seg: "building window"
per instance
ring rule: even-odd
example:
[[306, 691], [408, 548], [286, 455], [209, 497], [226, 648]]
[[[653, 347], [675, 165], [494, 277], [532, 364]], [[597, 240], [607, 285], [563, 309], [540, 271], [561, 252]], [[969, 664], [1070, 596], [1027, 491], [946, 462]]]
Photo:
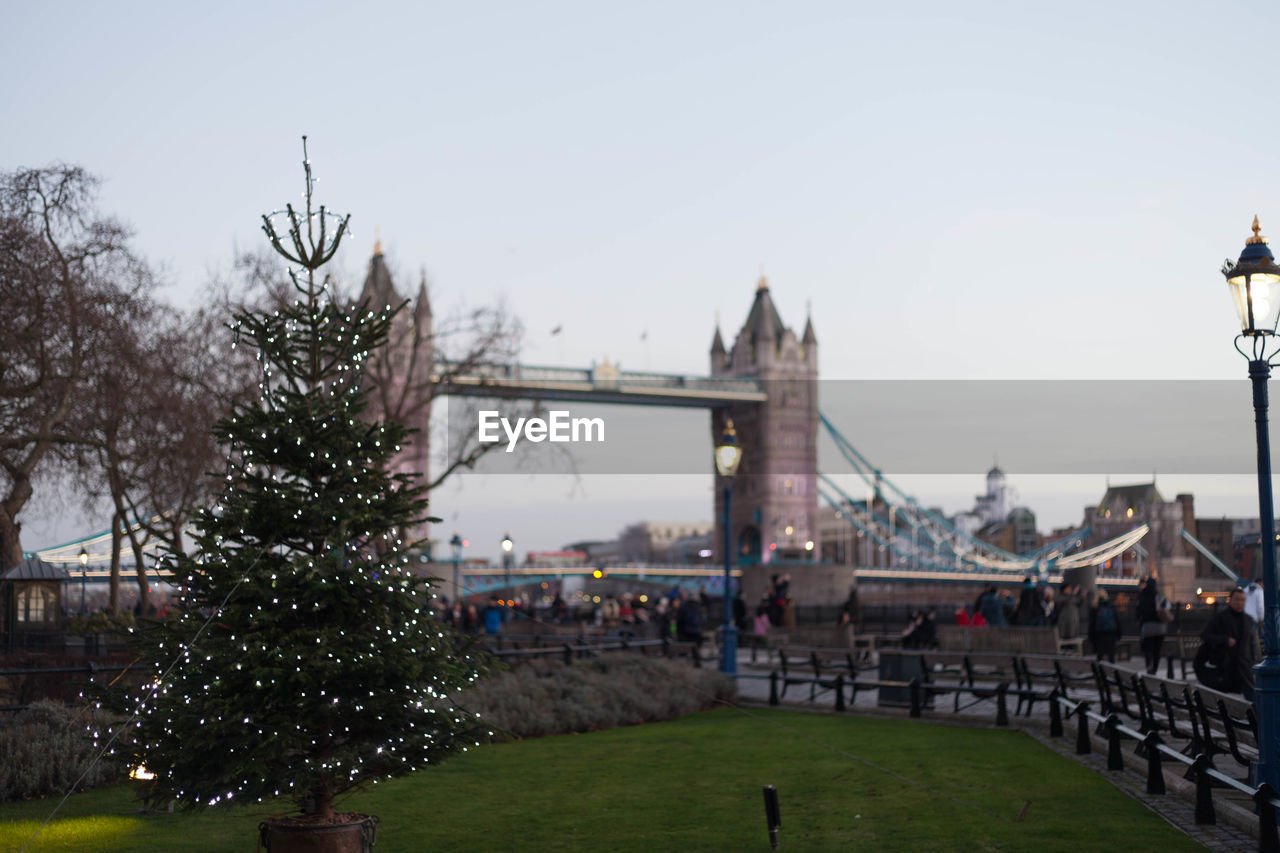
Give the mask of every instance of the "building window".
[[17, 599], [17, 622], [41, 623], [51, 621], [53, 606], [53, 597], [48, 590], [32, 586], [28, 586], [19, 593]]

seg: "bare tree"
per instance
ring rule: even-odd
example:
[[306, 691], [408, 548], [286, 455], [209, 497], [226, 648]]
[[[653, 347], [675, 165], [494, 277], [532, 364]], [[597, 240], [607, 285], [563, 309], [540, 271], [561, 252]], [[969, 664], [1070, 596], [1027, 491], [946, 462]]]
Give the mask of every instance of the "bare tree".
[[186, 316], [164, 306], [148, 305], [120, 323], [114, 334], [115, 345], [95, 365], [93, 402], [83, 432], [86, 439], [76, 446], [77, 477], [90, 510], [108, 502], [112, 513], [112, 547], [110, 608], [118, 613], [120, 549], [126, 540], [132, 552], [142, 611], [150, 605], [145, 549], [155, 541], [177, 551], [184, 550], [183, 531], [196, 510], [210, 500], [220, 484], [214, 470], [225, 457], [214, 438], [214, 425], [246, 385], [232, 382], [234, 359], [227, 330], [214, 324], [213, 313], [205, 310]]
[[86, 403], [93, 393], [94, 366], [112, 349], [118, 320], [131, 314], [152, 286], [151, 270], [128, 249], [128, 229], [95, 209], [97, 181], [78, 167], [58, 165], [0, 175], [0, 306], [0, 441], [0, 567], [8, 567], [22, 560], [21, 527], [17, 517], [33, 494], [33, 478], [39, 469], [57, 459], [56, 454], [85, 441]]
[[[494, 365], [505, 366], [517, 363], [523, 336], [522, 325], [503, 303], [459, 309], [439, 319], [433, 312], [424, 271], [415, 297], [406, 301], [394, 290], [381, 253], [376, 249], [359, 299], [381, 308], [381, 303], [406, 302], [408, 309], [398, 316], [385, 349], [375, 357], [368, 374], [375, 384], [374, 404], [377, 414], [410, 425], [417, 430], [397, 460], [397, 466], [414, 475], [431, 491], [458, 471], [473, 469], [482, 457], [500, 445], [479, 443], [473, 411], [479, 407], [475, 400], [453, 403], [449, 418], [432, 422], [431, 406], [459, 377], [473, 376]], [[529, 401], [506, 400], [500, 404], [512, 417], [532, 415], [539, 408]]]
[[[336, 285], [351, 306], [366, 302], [374, 311], [386, 306], [406, 308], [397, 314], [386, 346], [375, 355], [366, 375], [374, 385], [370, 416], [403, 422], [415, 431], [393, 463], [397, 472], [409, 475], [430, 491], [459, 471], [474, 468], [481, 458], [501, 445], [480, 443], [474, 426], [477, 400], [451, 401], [450, 418], [432, 420], [432, 405], [459, 376], [472, 376], [490, 366], [516, 363], [524, 336], [521, 323], [501, 302], [477, 307], [462, 307], [438, 318], [432, 308], [425, 271], [413, 298], [406, 298], [397, 290], [380, 246], [375, 250], [358, 296], [350, 286]], [[216, 290], [229, 310], [247, 305], [283, 307], [292, 297], [288, 278], [278, 256], [263, 252], [242, 254], [236, 259], [231, 280], [219, 280]], [[497, 403], [512, 418], [535, 414], [539, 408], [529, 401], [507, 400]]]

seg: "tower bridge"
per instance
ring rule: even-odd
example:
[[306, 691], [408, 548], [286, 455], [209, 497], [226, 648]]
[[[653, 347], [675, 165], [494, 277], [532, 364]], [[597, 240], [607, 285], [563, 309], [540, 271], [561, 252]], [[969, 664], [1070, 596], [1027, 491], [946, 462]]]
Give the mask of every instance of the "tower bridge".
[[[785, 325], [772, 299], [768, 281], [760, 277], [746, 320], [728, 345], [717, 326], [710, 345], [708, 375], [676, 375], [622, 370], [607, 362], [587, 368], [480, 363], [460, 364], [441, 359], [434, 350], [432, 313], [424, 284], [402, 320], [400, 344], [389, 352], [384, 380], [405, 391], [404, 372], [426, 370], [433, 393], [444, 395], [708, 409], [711, 442], [715, 444], [731, 419], [744, 453], [734, 483], [730, 523], [735, 561], [743, 565], [803, 560], [811, 556], [805, 544], [818, 540], [818, 498], [828, 501], [859, 536], [870, 536], [880, 549], [892, 553], [905, 581], [922, 572], [921, 577], [1010, 577], [1028, 573], [1048, 574], [1079, 565], [1098, 565], [1137, 543], [1146, 532], [1138, 529], [1084, 552], [1075, 553], [1084, 535], [1072, 536], [1031, 554], [1012, 554], [994, 547], [957, 528], [898, 489], [863, 457], [818, 407], [818, 342], [810, 317], [799, 334]], [[820, 426], [829, 435], [843, 459], [867, 482], [871, 497], [861, 502], [843, 493], [830, 477], [819, 475], [817, 450]], [[401, 470], [427, 472], [430, 399], [410, 409], [418, 437], [396, 464]], [[379, 245], [375, 249], [360, 298], [380, 305], [404, 302], [394, 288]], [[715, 473], [715, 562], [723, 562], [723, 483]], [[87, 538], [39, 553], [60, 562], [70, 562]], [[476, 583], [488, 587], [487, 575], [476, 575]]]

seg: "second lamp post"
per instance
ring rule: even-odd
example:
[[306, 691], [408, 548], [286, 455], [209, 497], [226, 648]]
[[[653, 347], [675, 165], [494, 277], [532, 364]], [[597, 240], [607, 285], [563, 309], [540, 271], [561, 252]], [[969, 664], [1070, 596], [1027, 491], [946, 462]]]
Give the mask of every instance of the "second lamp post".
[[720, 439], [715, 449], [715, 465], [723, 483], [723, 545], [724, 567], [722, 646], [720, 671], [727, 674], [736, 674], [737, 644], [737, 629], [733, 619], [733, 598], [731, 574], [732, 566], [731, 506], [732, 484], [742, 458], [742, 449], [738, 443], [732, 419], [728, 419]]
[[1257, 711], [1259, 756], [1256, 779], [1280, 791], [1280, 607], [1275, 548], [1275, 529], [1269, 439], [1267, 382], [1277, 350], [1275, 346], [1277, 323], [1280, 318], [1280, 269], [1260, 232], [1260, 225], [1255, 215], [1252, 235], [1236, 262], [1227, 261], [1223, 268], [1239, 317], [1242, 331], [1236, 338], [1236, 348], [1248, 360], [1255, 413], [1261, 556], [1264, 598], [1264, 622], [1261, 628], [1263, 659], [1254, 669], [1255, 684], [1254, 701]]

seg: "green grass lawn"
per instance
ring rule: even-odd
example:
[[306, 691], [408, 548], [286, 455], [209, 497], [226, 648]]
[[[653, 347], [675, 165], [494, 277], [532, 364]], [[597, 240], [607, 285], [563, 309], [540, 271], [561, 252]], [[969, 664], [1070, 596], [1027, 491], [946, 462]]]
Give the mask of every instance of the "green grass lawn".
[[[381, 815], [378, 852], [543, 850], [726, 851], [769, 850], [761, 786], [776, 784], [781, 799], [782, 850], [904, 850], [1111, 851], [1204, 849], [1091, 772], [1016, 731], [947, 727], [922, 722], [770, 711], [719, 710], [674, 721], [593, 733], [483, 746], [410, 778], [384, 783], [344, 801], [342, 808]], [[73, 796], [29, 849], [33, 851], [247, 851], [255, 849], [257, 823], [265, 814], [288, 811], [288, 804], [226, 808], [195, 814], [139, 815], [132, 791], [118, 787]], [[0, 850], [19, 850], [53, 808], [55, 800], [0, 805]]]

